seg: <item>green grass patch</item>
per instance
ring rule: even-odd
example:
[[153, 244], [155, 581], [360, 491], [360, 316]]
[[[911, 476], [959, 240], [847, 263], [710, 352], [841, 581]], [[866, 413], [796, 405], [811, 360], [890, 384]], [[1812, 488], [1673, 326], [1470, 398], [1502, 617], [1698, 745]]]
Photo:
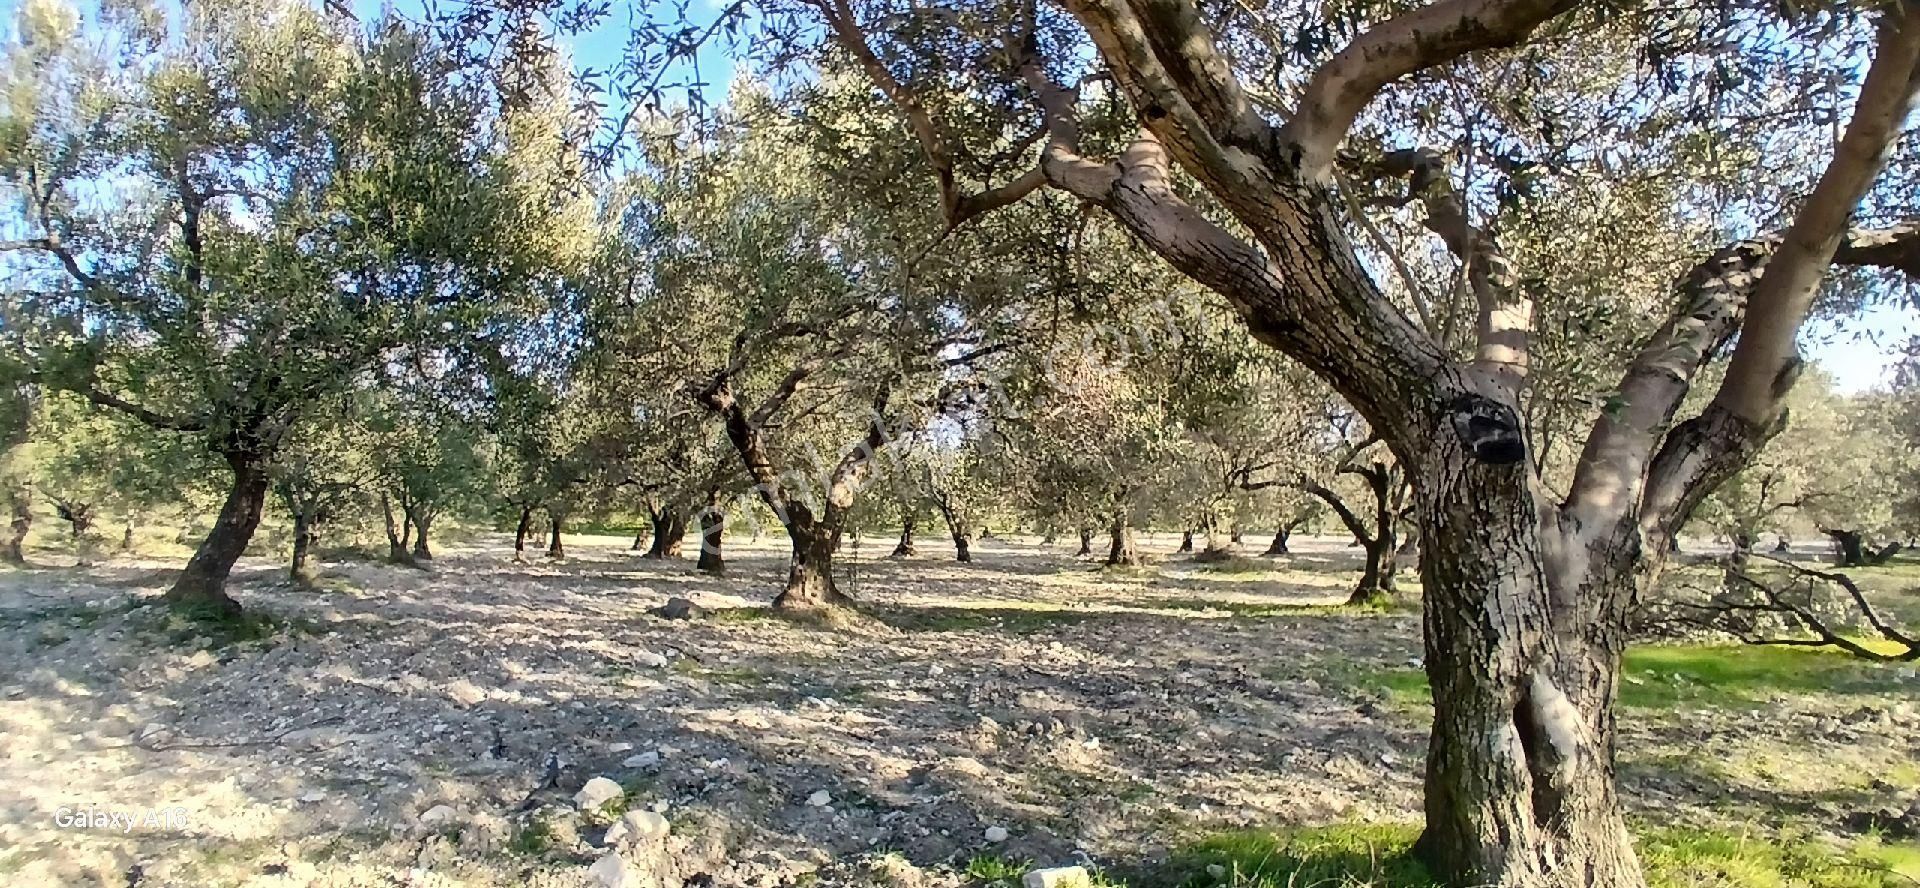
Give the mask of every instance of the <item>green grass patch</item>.
[[208, 650], [247, 645], [263, 645], [282, 635], [315, 635], [325, 630], [321, 624], [297, 618], [285, 618], [256, 610], [246, 610], [236, 615], [209, 608], [186, 607], [169, 610], [159, 628], [160, 634], [172, 645], [200, 645]]
[[785, 619], [771, 607], [763, 606], [719, 608], [706, 610], [701, 619], [719, 623], [755, 623], [771, 621], [781, 621]]
[[1017, 860], [997, 855], [977, 855], [969, 860], [964, 869], [964, 873], [974, 884], [991, 888], [1011, 888], [1019, 885], [1024, 874], [1033, 865], [1031, 860]]
[[[1653, 645], [1631, 648], [1626, 654], [1621, 680], [1621, 704], [1633, 708], [1663, 709], [1681, 705], [1716, 707], [1744, 707], [1766, 702], [1781, 693], [1870, 692], [1897, 688], [1896, 679], [1880, 664], [1872, 664], [1838, 652], [1811, 649], [1728, 644], [1706, 645]], [[1425, 673], [1416, 669], [1390, 669], [1356, 673], [1350, 683], [1379, 690], [1393, 703], [1402, 705], [1425, 704], [1430, 699]]]
[[[1439, 882], [1411, 852], [1420, 828], [1411, 824], [1345, 824], [1285, 831], [1236, 831], [1207, 836], [1177, 851], [1159, 877], [1150, 877], [1142, 883], [1191, 888], [1225, 885], [1235, 888], [1313, 888], [1317, 886], [1377, 886], [1381, 888], [1438, 888]], [[1658, 888], [1912, 888], [1912, 867], [1920, 867], [1920, 848], [1865, 839], [1843, 849], [1802, 837], [1730, 830], [1671, 828], [1639, 829], [1636, 843], [1649, 884]]]

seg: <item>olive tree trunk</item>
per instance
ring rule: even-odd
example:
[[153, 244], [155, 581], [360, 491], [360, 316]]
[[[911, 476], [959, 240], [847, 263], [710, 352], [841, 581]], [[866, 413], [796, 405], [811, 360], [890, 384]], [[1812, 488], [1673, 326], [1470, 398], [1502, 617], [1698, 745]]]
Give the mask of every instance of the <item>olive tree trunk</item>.
[[1130, 513], [1125, 507], [1117, 508], [1110, 524], [1110, 543], [1109, 552], [1105, 563], [1109, 566], [1137, 567], [1144, 563], [1136, 542], [1133, 528], [1130, 522]]
[[432, 511], [424, 507], [414, 509], [412, 520], [415, 533], [411, 554], [416, 561], [430, 561], [434, 558], [429, 545], [429, 531], [434, 518]]
[[564, 520], [564, 515], [556, 512], [550, 512], [549, 535], [549, 544], [545, 554], [548, 559], [561, 560], [565, 558], [565, 550], [562, 536]]
[[653, 539], [644, 557], [654, 559], [681, 558], [681, 548], [687, 527], [686, 515], [677, 507], [669, 505], [651, 513], [650, 517], [652, 528]]
[[165, 596], [166, 601], [175, 608], [220, 617], [232, 617], [241, 613], [241, 605], [226, 593], [225, 585], [234, 565], [244, 552], [262, 516], [269, 484], [266, 454], [230, 452], [223, 455], [232, 473], [231, 487], [213, 527]]
[[701, 533], [701, 546], [696, 566], [699, 571], [716, 574], [724, 572], [722, 548], [725, 526], [725, 511], [720, 504], [718, 493], [709, 495], [706, 507], [699, 514]]
[[890, 557], [899, 558], [909, 557], [917, 554], [914, 536], [917, 522], [914, 516], [909, 515], [903, 518], [902, 528], [897, 545], [891, 553]]
[[313, 586], [315, 576], [309, 565], [311, 551], [316, 540], [316, 523], [306, 508], [296, 508], [293, 513], [293, 532], [292, 549], [288, 575], [291, 582], [301, 586]]
[[0, 560], [13, 565], [26, 565], [24, 544], [32, 526], [33, 515], [30, 489], [23, 485], [17, 485], [8, 490], [8, 504], [10, 515], [10, 530], [4, 546], [0, 548]]
[[527, 541], [533, 531], [533, 525], [534, 507], [526, 506], [521, 509], [515, 532], [514, 547], [514, 561], [519, 562], [524, 562]]
[[1078, 529], [1079, 547], [1075, 556], [1090, 556], [1092, 553], [1091, 545], [1093, 536], [1093, 530], [1089, 527], [1082, 527]]

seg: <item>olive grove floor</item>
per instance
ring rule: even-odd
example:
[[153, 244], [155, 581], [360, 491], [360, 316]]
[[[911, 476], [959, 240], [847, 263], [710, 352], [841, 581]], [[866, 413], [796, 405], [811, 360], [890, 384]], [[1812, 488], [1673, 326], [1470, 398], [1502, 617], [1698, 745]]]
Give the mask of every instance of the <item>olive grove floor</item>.
[[[614, 538], [570, 537], [567, 561], [514, 564], [492, 536], [445, 552], [425, 571], [362, 563], [329, 563], [319, 591], [290, 588], [271, 561], [248, 559], [234, 578], [238, 598], [279, 625], [264, 637], [225, 643], [153, 606], [173, 565], [134, 560], [0, 573], [0, 885], [603, 885], [597, 822], [617, 809], [572, 814], [570, 798], [586, 779], [605, 775], [626, 787], [620, 807], [663, 811], [673, 832], [664, 845], [627, 850], [629, 885], [964, 884], [974, 855], [1145, 872], [1193, 837], [1227, 828], [1417, 820], [1427, 708], [1419, 675], [1419, 616], [1338, 608], [1355, 565], [1341, 541], [1304, 540], [1294, 558], [1216, 570], [1169, 555], [1153, 569], [1115, 574], [1034, 541], [983, 541], [972, 565], [952, 564], [931, 540], [915, 560], [874, 559], [875, 540], [841, 564], [846, 589], [867, 605], [868, 617], [833, 626], [791, 624], [759, 609], [777, 587], [785, 559], [773, 540], [730, 543], [727, 576], [704, 577], [687, 561], [641, 561]], [[1621, 729], [1621, 778], [1638, 819], [1822, 836], [1837, 842], [1886, 826], [1861, 812], [1906, 810], [1920, 789], [1920, 683], [1911, 667], [1872, 667], [1814, 653], [1694, 647], [1649, 650], [1630, 661]], [[670, 596], [687, 596], [713, 612], [690, 622], [648, 615]], [[83, 813], [135, 815], [133, 824], [72, 822]], [[1886, 582], [1902, 609], [1917, 595]]]

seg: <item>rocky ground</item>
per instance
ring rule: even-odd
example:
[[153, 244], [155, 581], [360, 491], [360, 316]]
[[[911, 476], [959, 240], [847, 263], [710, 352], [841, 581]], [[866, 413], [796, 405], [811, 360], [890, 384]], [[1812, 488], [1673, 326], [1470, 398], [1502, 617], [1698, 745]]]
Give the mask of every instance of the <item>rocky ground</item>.
[[[1417, 688], [1418, 615], [1334, 609], [1350, 579], [1344, 545], [1316, 539], [1271, 571], [1219, 570], [1171, 559], [1152, 570], [1114, 575], [1035, 542], [983, 541], [972, 565], [849, 553], [846, 589], [869, 605], [869, 617], [832, 625], [793, 624], [762, 611], [784, 569], [775, 541], [733, 545], [725, 578], [696, 574], [690, 561], [641, 561], [614, 538], [571, 538], [567, 562], [515, 565], [493, 538], [446, 551], [425, 571], [362, 563], [330, 563], [320, 591], [290, 588], [269, 561], [248, 561], [235, 578], [238, 598], [275, 622], [230, 636], [178, 621], [150, 603], [170, 579], [170, 563], [135, 561], [0, 573], [0, 885], [650, 885], [965, 884], [964, 865], [977, 854], [1141, 872], [1191, 836], [1223, 828], [1417, 819], [1426, 713]], [[1693, 693], [1687, 669], [1651, 666], [1628, 677], [1661, 692], [1623, 713], [1622, 770], [1629, 801], [1647, 818], [1898, 838], [1920, 784], [1920, 683], [1911, 667], [1879, 667], [1858, 682], [1744, 685], [1738, 695]], [[674, 596], [692, 599], [707, 613], [682, 621], [648, 613]]]

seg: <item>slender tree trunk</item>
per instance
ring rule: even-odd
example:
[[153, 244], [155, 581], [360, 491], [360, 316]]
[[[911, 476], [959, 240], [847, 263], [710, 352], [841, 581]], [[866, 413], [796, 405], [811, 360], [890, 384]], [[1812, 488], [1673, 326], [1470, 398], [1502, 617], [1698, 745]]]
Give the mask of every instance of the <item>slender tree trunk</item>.
[[1269, 548], [1263, 554], [1273, 556], [1290, 555], [1289, 542], [1292, 526], [1283, 526], [1276, 531]]
[[706, 506], [700, 513], [701, 547], [696, 566], [699, 571], [717, 574], [724, 571], [722, 548], [725, 524], [725, 511], [720, 505], [718, 493], [710, 493]]
[[31, 529], [33, 516], [31, 495], [25, 485], [20, 485], [8, 491], [8, 502], [10, 513], [10, 532], [4, 547], [0, 547], [0, 558], [10, 564], [25, 565], [24, 542]]
[[812, 611], [834, 606], [850, 606], [855, 602], [838, 590], [832, 571], [832, 558], [838, 542], [838, 533], [823, 527], [809, 516], [795, 520], [786, 527], [793, 547], [787, 586], [775, 599], [773, 605], [776, 609], [792, 611]]
[[956, 562], [971, 563], [970, 539], [964, 534], [956, 533], [953, 537], [956, 555]]
[[423, 508], [417, 510], [413, 518], [413, 523], [415, 530], [415, 537], [412, 549], [412, 556], [417, 561], [429, 561], [434, 558], [429, 546], [429, 531], [433, 518], [427, 510]]
[[514, 546], [514, 561], [523, 563], [526, 559], [525, 555], [526, 543], [533, 530], [533, 520], [534, 510], [532, 506], [521, 508], [520, 516], [516, 528]]
[[294, 510], [293, 519], [293, 535], [291, 561], [289, 569], [289, 579], [298, 586], [312, 586], [315, 578], [309, 567], [310, 552], [315, 539], [314, 523], [305, 508]]
[[560, 560], [565, 559], [565, 551], [562, 536], [564, 518], [558, 514], [551, 514], [549, 544], [546, 555], [549, 559]]
[[127, 552], [131, 552], [135, 546], [135, 525], [130, 522], [125, 525], [120, 546], [121, 550]]
[[668, 558], [677, 558], [681, 556], [681, 545], [686, 529], [686, 518], [677, 507], [667, 506], [652, 515], [653, 539], [649, 549], [644, 557], [657, 559]]
[[[1417, 847], [1436, 872], [1454, 884], [1607, 888], [1636, 888], [1644, 884], [1615, 790], [1613, 711], [1629, 595], [1613, 594], [1637, 578], [1639, 532], [1630, 522], [1589, 546], [1583, 559], [1549, 561], [1546, 532], [1520, 469], [1470, 463], [1458, 448], [1445, 448], [1421, 466], [1422, 489], [1416, 493], [1423, 552], [1425, 659], [1435, 710], [1426, 774], [1426, 830]], [[1663, 551], [1665, 541], [1648, 539], [1649, 551]], [[1550, 581], [1571, 591], [1556, 595]]]
[[1194, 533], [1191, 529], [1183, 530], [1182, 540], [1176, 552], [1183, 553], [1189, 553], [1193, 551], [1194, 547]]
[[244, 552], [261, 518], [269, 483], [266, 467], [267, 454], [231, 452], [224, 455], [233, 474], [232, 486], [214, 525], [164, 598], [175, 608], [222, 617], [233, 617], [241, 612], [241, 605], [225, 592], [225, 583], [234, 565]]
[[1236, 520], [1235, 522], [1230, 525], [1229, 538], [1231, 544], [1238, 545], [1243, 542], [1243, 530]]
[[891, 557], [900, 558], [914, 556], [917, 552], [914, 537], [917, 522], [914, 516], [909, 515], [903, 519], [902, 528], [898, 543], [892, 552]]
[[1079, 543], [1079, 548], [1075, 556], [1089, 556], [1092, 554], [1091, 543], [1093, 535], [1093, 530], [1088, 527], [1082, 527], [1078, 529]]
[[1143, 562], [1136, 544], [1129, 513], [1124, 508], [1116, 511], [1110, 527], [1110, 549], [1105, 563], [1109, 566], [1124, 566], [1131, 567], [1140, 566]]

